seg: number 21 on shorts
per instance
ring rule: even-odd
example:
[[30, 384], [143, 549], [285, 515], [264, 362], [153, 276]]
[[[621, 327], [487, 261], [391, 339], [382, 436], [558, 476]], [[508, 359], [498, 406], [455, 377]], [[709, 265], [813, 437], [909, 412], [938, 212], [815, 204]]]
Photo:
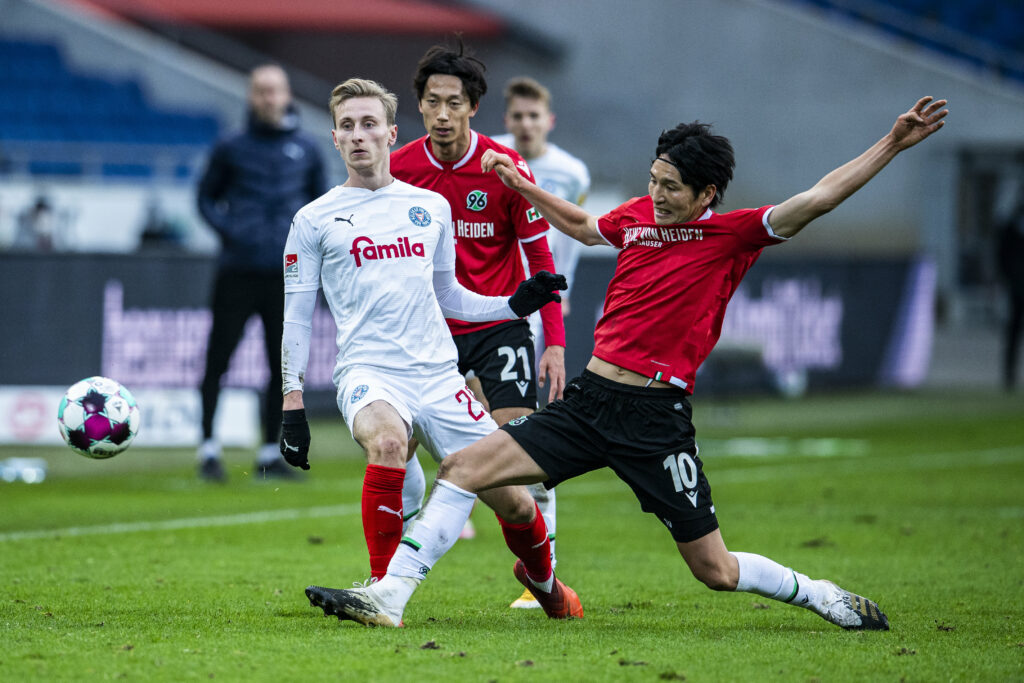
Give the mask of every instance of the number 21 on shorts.
[[501, 372], [500, 377], [501, 381], [517, 381], [521, 378], [515, 367], [518, 359], [522, 365], [522, 379], [528, 382], [531, 378], [531, 371], [528, 352], [526, 348], [522, 346], [515, 348], [508, 346], [502, 346], [497, 349], [497, 353], [505, 358], [505, 365]]

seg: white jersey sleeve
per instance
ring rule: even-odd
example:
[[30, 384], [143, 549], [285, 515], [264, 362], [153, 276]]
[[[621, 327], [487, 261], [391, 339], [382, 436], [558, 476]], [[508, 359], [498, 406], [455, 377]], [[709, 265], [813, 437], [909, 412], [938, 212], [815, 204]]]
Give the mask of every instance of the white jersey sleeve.
[[436, 269], [433, 274], [433, 286], [436, 298], [444, 316], [470, 322], [513, 320], [518, 318], [509, 305], [510, 297], [481, 295], [466, 288], [457, 281], [454, 270], [441, 271]]
[[301, 211], [293, 219], [286, 242], [284, 254], [284, 272], [285, 292], [316, 291], [320, 286], [320, 274], [322, 262], [322, 256], [317, 229]]
[[281, 353], [282, 357], [282, 394], [303, 389], [303, 382], [308, 362], [313, 316], [320, 279], [320, 272], [322, 260], [315, 227], [301, 211], [292, 221], [284, 252], [285, 307]]
[[445, 201], [442, 215], [437, 217], [440, 227], [440, 233], [433, 259], [433, 267], [435, 271], [455, 271], [456, 251], [451, 209], [449, 204]]
[[303, 390], [309, 354], [312, 329], [312, 322], [317, 296], [316, 290], [291, 292], [285, 294], [285, 311], [281, 352], [282, 394]]

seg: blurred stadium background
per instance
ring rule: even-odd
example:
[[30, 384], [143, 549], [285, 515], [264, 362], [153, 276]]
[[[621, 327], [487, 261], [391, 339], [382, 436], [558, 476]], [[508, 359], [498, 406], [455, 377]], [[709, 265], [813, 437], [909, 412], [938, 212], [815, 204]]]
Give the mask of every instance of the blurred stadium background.
[[[422, 135], [410, 82], [415, 63], [428, 46], [459, 33], [488, 66], [490, 88], [473, 126], [488, 135], [502, 132], [502, 83], [525, 73], [551, 87], [558, 124], [551, 139], [586, 161], [595, 182], [587, 207], [596, 214], [646, 190], [647, 167], [658, 132], [682, 120], [710, 121], [737, 149], [737, 174], [725, 197], [724, 210], [779, 202], [856, 155], [888, 130], [895, 116], [924, 94], [950, 100], [950, 123], [939, 136], [895, 162], [877, 180], [794, 242], [765, 252], [732, 303], [722, 341], [697, 380], [700, 395], [847, 390], [882, 387], [997, 388], [1006, 300], [997, 279], [994, 225], [1024, 197], [1024, 7], [1018, 2], [963, 3], [956, 0], [566, 0], [554, 3], [543, 0], [296, 0], [252, 3], [233, 0], [0, 0], [0, 277], [6, 333], [0, 341], [0, 443], [52, 443], [57, 437], [51, 396], [84, 376], [103, 373], [126, 383], [148, 406], [138, 445], [188, 445], [198, 440], [198, 386], [209, 319], [206, 303], [218, 241], [195, 210], [195, 186], [211, 142], [243, 124], [247, 70], [270, 59], [288, 69], [307, 132], [320, 135], [333, 182], [341, 182], [343, 169], [330, 143], [326, 100], [332, 85], [352, 75], [377, 79], [399, 94], [399, 142]], [[581, 262], [568, 329], [567, 371], [577, 374], [590, 352], [593, 325], [612, 266], [612, 253], [595, 248]], [[226, 440], [240, 446], [257, 437], [252, 388], [263, 384], [259, 324], [253, 320], [227, 379], [238, 390], [221, 411], [222, 421], [238, 427]], [[314, 409], [332, 415], [333, 330], [327, 313], [320, 311], [308, 379]]]

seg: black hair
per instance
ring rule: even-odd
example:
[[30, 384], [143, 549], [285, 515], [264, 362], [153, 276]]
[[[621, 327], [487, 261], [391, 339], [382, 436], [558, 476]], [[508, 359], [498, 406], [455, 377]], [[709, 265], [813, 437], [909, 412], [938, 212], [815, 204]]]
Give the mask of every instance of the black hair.
[[671, 164], [679, 171], [683, 183], [691, 187], [696, 195], [708, 185], [714, 185], [717, 191], [710, 204], [712, 208], [718, 205], [724, 196], [727, 185], [732, 178], [735, 164], [733, 149], [728, 139], [711, 133], [711, 125], [695, 121], [691, 123], [681, 123], [672, 129], [663, 131], [659, 137], [656, 149], [656, 157], [666, 156]]
[[444, 45], [435, 45], [427, 51], [418, 63], [413, 82], [414, 88], [418, 101], [422, 99], [427, 81], [431, 75], [439, 74], [456, 76], [462, 81], [463, 87], [472, 106], [476, 106], [487, 90], [485, 75], [486, 67], [480, 60], [470, 55], [460, 39], [457, 49]]

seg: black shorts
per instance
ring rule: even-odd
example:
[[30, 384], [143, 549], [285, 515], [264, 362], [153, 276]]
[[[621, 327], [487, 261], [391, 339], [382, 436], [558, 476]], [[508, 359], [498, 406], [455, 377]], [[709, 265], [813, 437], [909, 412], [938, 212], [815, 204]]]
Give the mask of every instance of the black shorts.
[[519, 407], [537, 410], [537, 389], [534, 376], [535, 360], [534, 344], [527, 319], [506, 322], [482, 330], [454, 336], [459, 358], [459, 371], [464, 375], [471, 373], [480, 380], [482, 389], [491, 411], [500, 408]]
[[500, 428], [514, 438], [549, 477], [545, 485], [550, 488], [567, 479], [607, 466], [629, 485], [640, 502], [642, 509], [655, 515], [665, 524], [676, 542], [691, 542], [719, 528], [708, 484], [697, 453], [691, 408], [686, 392], [675, 388], [646, 388], [624, 385], [585, 371], [566, 386], [563, 399], [554, 401], [530, 416], [513, 420]]

